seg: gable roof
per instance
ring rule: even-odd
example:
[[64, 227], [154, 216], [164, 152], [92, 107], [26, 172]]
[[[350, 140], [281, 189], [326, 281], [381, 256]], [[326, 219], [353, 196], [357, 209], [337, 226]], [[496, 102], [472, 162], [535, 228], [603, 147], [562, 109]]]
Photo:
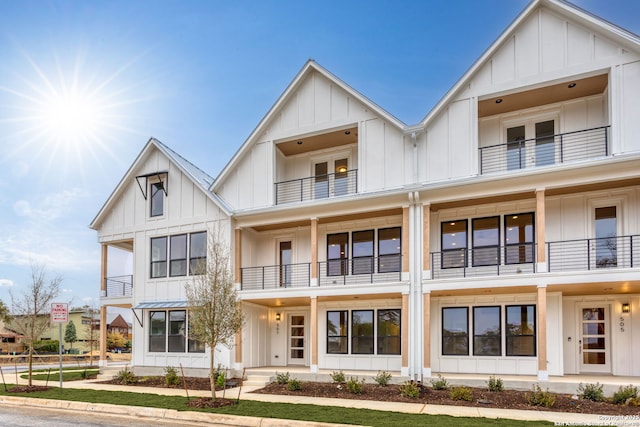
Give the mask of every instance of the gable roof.
[[307, 76], [313, 72], [317, 72], [330, 81], [355, 98], [356, 100], [365, 105], [373, 112], [400, 129], [404, 129], [406, 124], [350, 86], [336, 76], [320, 65], [314, 59], [309, 59], [280, 96], [244, 142], [221, 171], [209, 189], [213, 191], [217, 183], [223, 181], [227, 175], [236, 165], [251, 145], [255, 142], [256, 137], [260, 135], [270, 121], [283, 105], [291, 98], [292, 94], [302, 83]]
[[134, 172], [139, 166], [148, 153], [154, 148], [158, 149], [161, 152], [186, 176], [199, 188], [229, 216], [231, 209], [217, 196], [208, 190], [214, 179], [196, 166], [155, 138], [151, 137], [136, 158], [107, 200], [101, 208], [90, 224], [90, 228], [95, 229], [108, 209], [115, 201], [127, 182], [134, 178]]
[[609, 35], [618, 42], [631, 49], [640, 50], [640, 36], [615, 25], [564, 0], [532, 0], [525, 8], [476, 61], [472, 65], [454, 85], [428, 113], [418, 125], [412, 126], [410, 130], [415, 130], [416, 127], [426, 127], [431, 120], [439, 114], [471, 79], [492, 57], [506, 40], [510, 38], [522, 23], [541, 7], [547, 7], [551, 10], [573, 17], [577, 21], [591, 27], [597, 28]]

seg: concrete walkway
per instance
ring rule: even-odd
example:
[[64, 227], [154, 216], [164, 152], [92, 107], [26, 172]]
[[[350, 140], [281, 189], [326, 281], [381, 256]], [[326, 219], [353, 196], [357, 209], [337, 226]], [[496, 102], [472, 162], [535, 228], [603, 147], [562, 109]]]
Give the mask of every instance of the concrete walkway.
[[[323, 398], [312, 397], [257, 394], [250, 393], [259, 387], [243, 387], [240, 392], [239, 388], [226, 389], [225, 398], [235, 399], [239, 396], [243, 400], [356, 408], [417, 414], [447, 415], [454, 416], [496, 418], [519, 420], [540, 420], [552, 422], [556, 425], [625, 425], [623, 420], [612, 420], [610, 416], [529, 410], [516, 410], [423, 404]], [[133, 417], [141, 417], [224, 426], [284, 426], [301, 427], [339, 425], [322, 423], [252, 417], [246, 417], [142, 407], [126, 407], [126, 413]], [[123, 407], [118, 405], [89, 403], [6, 396], [0, 396], [0, 404], [5, 405], [36, 406], [55, 409], [97, 412], [111, 414], [123, 412]], [[172, 389], [104, 384], [98, 382], [102, 380], [64, 382], [64, 388], [101, 390], [117, 392], [121, 391], [167, 395], [186, 396], [184, 389]], [[210, 391], [189, 390], [189, 397], [203, 397], [210, 396]], [[49, 386], [58, 386], [58, 381], [49, 381]], [[34, 385], [44, 385], [44, 381], [34, 381]], [[20, 384], [25, 384], [26, 380], [20, 379]]]

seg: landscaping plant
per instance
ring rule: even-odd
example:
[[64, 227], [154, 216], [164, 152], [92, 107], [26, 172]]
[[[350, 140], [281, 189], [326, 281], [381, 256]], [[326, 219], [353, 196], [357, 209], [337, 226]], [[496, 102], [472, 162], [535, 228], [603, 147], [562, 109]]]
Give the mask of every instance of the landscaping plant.
[[365, 379], [359, 380], [358, 377], [350, 377], [349, 381], [346, 382], [346, 386], [348, 391], [353, 394], [358, 394], [358, 395], [362, 394], [365, 381]]
[[547, 388], [544, 392], [541, 388], [539, 384], [535, 384], [533, 387], [531, 392], [527, 393], [527, 401], [530, 406], [552, 407], [555, 403], [556, 398], [554, 394], [549, 392]]
[[596, 401], [604, 401], [605, 399], [603, 391], [603, 386], [597, 382], [596, 384], [590, 383], [583, 385], [581, 382], [578, 387], [578, 393], [581, 398], [587, 400]]
[[331, 374], [332, 381], [335, 383], [342, 384], [346, 383], [346, 378], [344, 373], [341, 369], [340, 371], [333, 371]]
[[431, 379], [431, 383], [434, 390], [446, 390], [449, 388], [449, 384], [445, 378], [440, 374], [439, 373], [437, 379]]
[[391, 374], [385, 371], [380, 372], [380, 370], [377, 375], [374, 378], [374, 380], [378, 385], [383, 386], [387, 386], [391, 380], [392, 376]]
[[412, 380], [410, 381], [405, 381], [400, 387], [400, 392], [401, 396], [414, 399], [420, 397], [420, 388], [418, 384]]

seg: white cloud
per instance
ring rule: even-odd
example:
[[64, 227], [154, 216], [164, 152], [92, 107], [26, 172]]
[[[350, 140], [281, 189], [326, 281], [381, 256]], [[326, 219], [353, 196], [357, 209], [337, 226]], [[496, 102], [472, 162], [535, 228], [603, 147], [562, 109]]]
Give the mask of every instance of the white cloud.
[[19, 200], [14, 203], [13, 208], [15, 214], [21, 217], [26, 217], [39, 222], [50, 221], [63, 217], [67, 213], [71, 212], [71, 207], [73, 203], [77, 203], [80, 199], [84, 198], [88, 195], [86, 191], [78, 188], [74, 188], [69, 190], [64, 190], [60, 192], [47, 195], [35, 208], [28, 200]]
[[29, 166], [26, 162], [22, 161], [16, 161], [12, 166], [12, 173], [14, 177], [19, 178], [20, 178], [26, 175], [29, 171]]
[[10, 287], [14, 286], [14, 282], [12, 280], [8, 279], [0, 279], [0, 287]]

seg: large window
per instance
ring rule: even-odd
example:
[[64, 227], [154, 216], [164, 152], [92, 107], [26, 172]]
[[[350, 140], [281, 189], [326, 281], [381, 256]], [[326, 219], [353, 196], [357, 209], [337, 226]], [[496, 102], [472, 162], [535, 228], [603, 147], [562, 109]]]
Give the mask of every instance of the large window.
[[190, 233], [189, 267], [189, 274], [194, 275], [203, 274], [206, 270], [207, 234], [206, 232]]
[[517, 305], [513, 306], [506, 306], [506, 356], [536, 356], [536, 337], [535, 318], [536, 314], [534, 305]]
[[373, 310], [352, 310], [352, 354], [374, 354], [374, 335], [373, 314]]
[[340, 233], [336, 234], [331, 234], [327, 236], [327, 276], [339, 276], [348, 274], [347, 262], [348, 256], [348, 233]]
[[187, 234], [170, 236], [170, 276], [185, 276], [187, 272]]
[[379, 258], [378, 271], [380, 273], [397, 272], [401, 271], [401, 227], [378, 229], [378, 254]]
[[468, 307], [447, 307], [442, 309], [442, 355], [469, 355], [469, 336]]
[[401, 354], [401, 311], [397, 309], [391, 309], [387, 310], [378, 310], [377, 315], [377, 354], [386, 354], [397, 355]]
[[473, 343], [474, 355], [479, 356], [501, 356], [501, 316], [500, 318], [501, 307], [497, 306], [473, 307], [473, 324], [474, 338]]
[[343, 310], [341, 311], [327, 311], [327, 353], [334, 354], [348, 354], [348, 310]]
[[445, 222], [441, 224], [441, 232], [442, 240], [441, 244], [442, 250], [442, 268], [453, 268], [466, 267], [467, 229], [467, 220], [459, 220], [457, 221]]
[[153, 217], [162, 216], [164, 213], [164, 199], [165, 193], [164, 186], [163, 182], [159, 181], [160, 182], [150, 183], [150, 216]]
[[[204, 352], [204, 344], [187, 336], [191, 328], [187, 310], [170, 310], [168, 311], [150, 311], [149, 348], [149, 352], [189, 352], [193, 353]], [[189, 323], [189, 331], [186, 329]]]
[[364, 231], [352, 232], [352, 261], [353, 265], [352, 270], [352, 274], [369, 274], [373, 273], [374, 240], [374, 230], [368, 230]]
[[505, 260], [506, 264], [511, 264], [532, 263], [534, 260], [534, 213], [526, 213], [522, 214], [506, 215], [504, 221], [505, 247]]
[[160, 237], [156, 238], [151, 238], [151, 278], [166, 277], [167, 273], [167, 237]]
[[473, 266], [481, 266], [498, 265], [500, 260], [500, 237], [499, 228], [500, 218], [499, 216], [484, 218], [474, 218], [472, 222], [473, 232]]

